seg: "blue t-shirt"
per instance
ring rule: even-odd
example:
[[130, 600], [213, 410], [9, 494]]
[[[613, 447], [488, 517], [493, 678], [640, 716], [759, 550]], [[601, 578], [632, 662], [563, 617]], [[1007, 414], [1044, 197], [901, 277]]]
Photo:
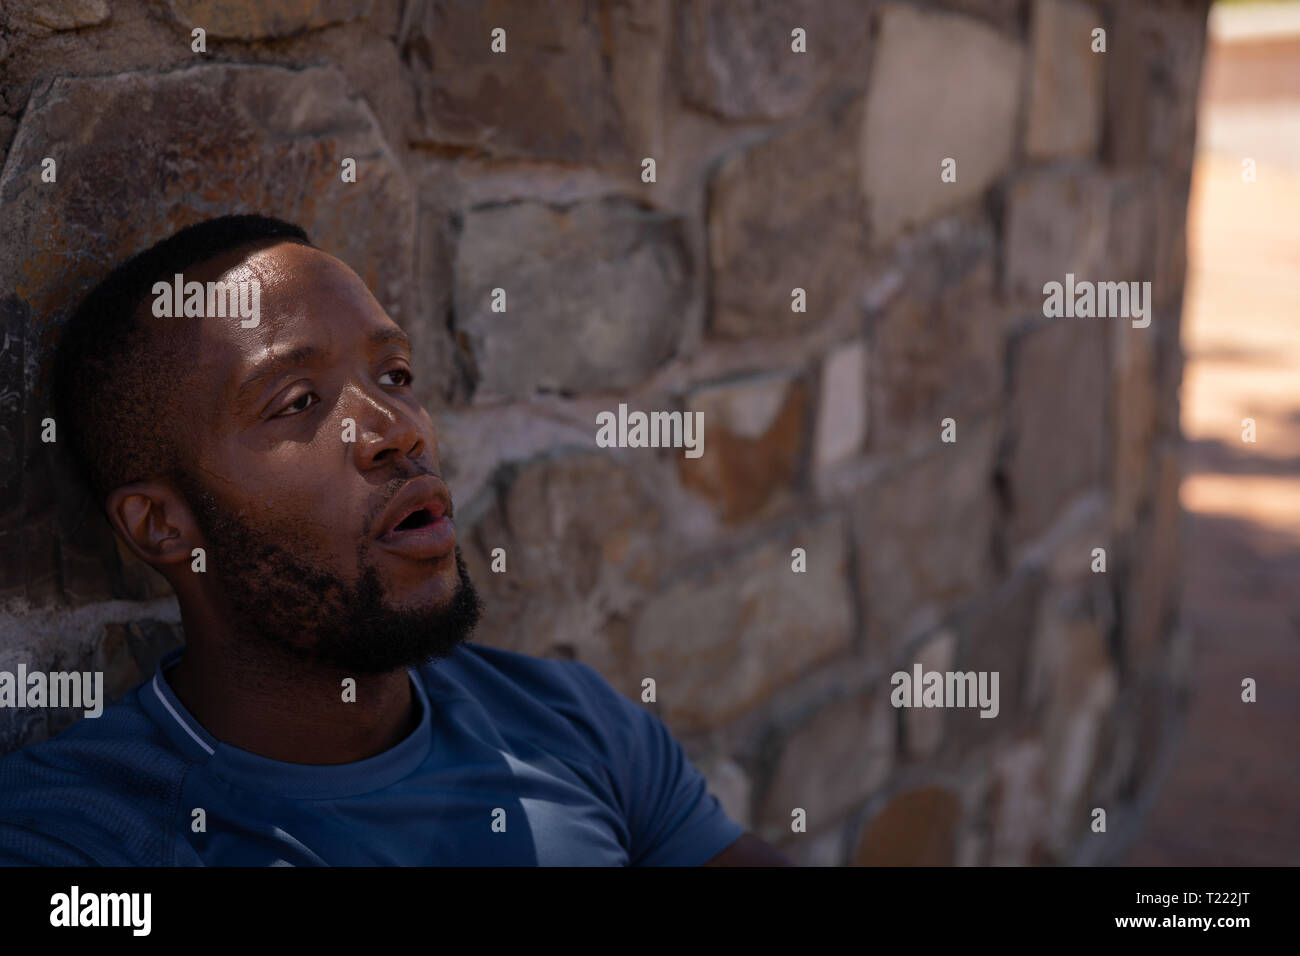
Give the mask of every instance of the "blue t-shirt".
[[163, 675], [185, 649], [168, 653], [152, 679], [142, 683], [97, 718], [84, 718], [53, 738], [0, 759], [0, 865], [699, 865], [721, 852], [745, 831], [727, 815], [659, 717], [623, 696], [582, 662], [542, 659], [469, 642], [447, 657], [409, 670], [420, 712], [419, 727], [395, 746], [374, 757], [344, 765], [302, 765], [272, 760], [217, 741], [182, 706]]

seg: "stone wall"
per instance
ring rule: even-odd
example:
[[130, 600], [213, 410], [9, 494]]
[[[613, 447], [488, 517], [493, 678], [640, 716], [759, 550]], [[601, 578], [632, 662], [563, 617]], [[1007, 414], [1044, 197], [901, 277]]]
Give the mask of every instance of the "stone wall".
[[[806, 864], [1103, 862], [1120, 853], [1166, 747], [1180, 699], [1178, 400], [1185, 213], [1208, 0], [938, 0], [910, 2], [559, 0], [549, 4], [358, 0], [9, 0], [0, 16], [0, 600], [0, 667], [103, 668], [116, 699], [180, 639], [177, 607], [161, 577], [129, 556], [41, 442], [50, 333], [113, 263], [201, 217], [252, 210], [301, 221], [317, 243], [353, 266], [413, 338], [471, 570], [490, 607], [479, 640], [538, 655], [578, 657], [635, 700], [653, 676], [659, 712], [734, 816]], [[1148, 328], [1121, 318], [1046, 318], [1042, 285], [1070, 274], [1095, 281], [1150, 281], [1154, 308]], [[618, 407], [704, 412], [706, 451], [596, 447], [594, 420]], [[923, 668], [999, 672], [1000, 712], [892, 707], [890, 675]], [[75, 718], [59, 712], [0, 710], [0, 753], [45, 738]], [[506, 29], [506, 52], [490, 51], [493, 28]], [[493, 289], [507, 289], [507, 312], [492, 311]], [[496, 547], [507, 551], [506, 573], [489, 568]], [[1092, 831], [1095, 807], [1107, 810], [1107, 832]], [[356, 183], [339, 176], [345, 158], [357, 161]]]

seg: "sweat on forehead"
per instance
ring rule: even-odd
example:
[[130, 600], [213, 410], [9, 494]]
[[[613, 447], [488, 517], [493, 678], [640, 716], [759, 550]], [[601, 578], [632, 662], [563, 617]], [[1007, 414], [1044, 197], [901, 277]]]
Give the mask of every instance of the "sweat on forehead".
[[[193, 265], [182, 274], [157, 281], [156, 294], [140, 304], [138, 316], [156, 334], [202, 364], [223, 367], [253, 353], [283, 348], [286, 334], [311, 337], [314, 316], [322, 310], [383, 312], [361, 279], [342, 262], [316, 248], [290, 241], [273, 240], [245, 246]], [[208, 305], [203, 315], [188, 314], [191, 297]], [[229, 310], [216, 314], [210, 312], [215, 297], [229, 300]]]

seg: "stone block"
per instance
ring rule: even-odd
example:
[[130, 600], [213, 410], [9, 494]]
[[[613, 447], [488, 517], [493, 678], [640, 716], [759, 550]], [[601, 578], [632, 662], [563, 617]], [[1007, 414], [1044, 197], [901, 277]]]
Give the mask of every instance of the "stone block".
[[[877, 53], [873, 60], [861, 140], [861, 183], [870, 210], [873, 245], [883, 244], [904, 230], [981, 195], [1013, 162], [1020, 97], [1023, 48], [991, 28], [967, 17], [890, 3], [881, 11]], [[941, 161], [946, 158], [956, 159], [956, 182], [941, 182]]]
[[959, 794], [940, 784], [928, 784], [894, 795], [882, 809], [870, 820], [859, 840], [853, 859], [854, 866], [950, 866], [956, 863], [958, 835], [964, 812]]
[[[858, 192], [857, 144], [861, 122], [860, 99], [838, 99], [759, 144], [732, 155], [720, 165], [709, 185], [707, 210], [712, 302], [711, 334], [724, 339], [748, 339], [755, 336], [798, 332], [831, 313], [841, 300], [857, 292], [867, 248], [866, 212]], [[805, 312], [793, 311], [795, 288], [805, 290]]]
[[1180, 575], [1183, 513], [1179, 497], [1181, 469], [1176, 448], [1165, 444], [1155, 451], [1155, 488], [1151, 511], [1139, 525], [1136, 532], [1132, 572], [1128, 585], [1124, 619], [1126, 656], [1140, 675], [1160, 666], [1160, 648], [1165, 644]]
[[[456, 331], [464, 340], [478, 374], [477, 398], [526, 398], [538, 391], [570, 393], [628, 387], [640, 381], [673, 354], [691, 293], [693, 267], [679, 217], [644, 209], [629, 200], [609, 198], [559, 208], [528, 201], [473, 208], [466, 214], [455, 257], [453, 299]], [[504, 289], [506, 312], [492, 311], [494, 289]]]
[[1007, 530], [1013, 549], [1047, 530], [1074, 495], [1103, 485], [1107, 438], [1108, 351], [1106, 322], [1125, 320], [1087, 318], [1052, 318], [1016, 339], [1012, 354], [1011, 444], [1006, 468], [1011, 515]]
[[1113, 394], [1111, 439], [1112, 524], [1117, 534], [1128, 534], [1133, 529], [1140, 509], [1150, 493], [1154, 445], [1157, 425], [1157, 371], [1153, 337], [1150, 329], [1139, 329], [1123, 324], [1113, 329]]
[[[614, 53], [607, 15], [597, 15], [580, 0], [557, 0], [553, 3], [517, 5], [496, 0], [486, 3], [455, 0], [412, 6], [400, 34], [401, 53], [416, 87], [419, 119], [411, 141], [451, 150], [453, 155], [518, 156], [569, 162], [625, 163], [630, 177], [639, 174], [640, 156], [633, 156], [626, 120], [643, 98], [622, 105], [616, 97], [627, 83], [612, 84], [607, 55]], [[493, 52], [494, 29], [505, 29], [505, 50]], [[620, 34], [619, 47], [626, 49], [626, 37]]]
[[[485, 603], [485, 613], [475, 636], [486, 643], [537, 656], [575, 657], [598, 669], [619, 690], [627, 689], [624, 670], [628, 654], [625, 618], [656, 582], [660, 569], [655, 534], [661, 520], [654, 503], [626, 469], [604, 454], [563, 450], [501, 467], [493, 478], [495, 500], [480, 518], [460, 531], [467, 567]], [[492, 571], [495, 548], [504, 548], [504, 571]]]
[[813, 460], [818, 468], [826, 468], [857, 455], [862, 448], [868, 429], [867, 383], [868, 375], [868, 354], [864, 341], [854, 340], [836, 347], [826, 356], [822, 367]]
[[958, 650], [954, 670], [989, 674], [986, 686], [992, 690], [991, 673], [998, 673], [997, 716], [981, 716], [982, 707], [952, 708], [946, 715], [945, 753], [963, 754], [996, 740], [1012, 738], [1033, 729], [1028, 704], [1030, 698], [1032, 655], [1038, 631], [1040, 609], [1045, 587], [1045, 575], [1031, 571], [1017, 574], [983, 596], [952, 625], [958, 636]]
[[[209, 37], [247, 40], [284, 38], [319, 28], [360, 18], [369, 12], [372, 0], [167, 0], [178, 22], [188, 31], [196, 27], [203, 27]], [[89, 0], [79, 0], [84, 6]]]
[[704, 425], [704, 450], [699, 458], [680, 457], [677, 464], [682, 485], [714, 504], [725, 523], [736, 523], [772, 510], [792, 488], [798, 476], [806, 442], [807, 388], [801, 380], [785, 374], [768, 374], [711, 385], [690, 394], [686, 402], [688, 413], [702, 412]]
[[[941, 708], [914, 707], [901, 710], [903, 718], [904, 749], [908, 757], [915, 758], [928, 756], [936, 752], [942, 744], [945, 727], [945, 710]], [[922, 643], [912, 661], [921, 664], [923, 674], [931, 671], [946, 672], [951, 670], [957, 647], [956, 634], [949, 630], [942, 630]], [[911, 660], [902, 668], [909, 676], [913, 676], [913, 665]]]
[[1103, 91], [1103, 60], [1109, 54], [1092, 51], [1092, 29], [1105, 26], [1097, 8], [1070, 0], [1036, 0], [1034, 5], [1030, 54], [1030, 81], [1025, 149], [1030, 159], [1041, 160], [1070, 157], [1085, 158], [1095, 154], [1100, 140]]
[[[655, 677], [664, 720], [679, 734], [716, 728], [756, 707], [789, 682], [849, 649], [852, 638], [853, 605], [847, 577], [848, 553], [839, 517], [829, 516], [795, 528], [709, 570], [690, 570], [650, 600], [638, 614], [633, 629], [631, 675], [637, 685], [643, 677]], [[806, 549], [807, 572], [793, 572], [791, 553], [796, 546]]]
[[[728, 120], [786, 118], [805, 110], [821, 90], [833, 80], [850, 87], [865, 86], [871, 12], [867, 6], [853, 3], [825, 3], [818, 0], [791, 0], [775, 8], [761, 0], [721, 4], [700, 0], [689, 0], [679, 5], [680, 83], [686, 103]], [[797, 26], [805, 31], [807, 53], [793, 52], [791, 32]]]
[[992, 788], [990, 796], [991, 834], [987, 864], [993, 866], [1029, 866], [1041, 859], [1049, 809], [1043, 768], [1044, 758], [1042, 745], [1037, 741], [1028, 739], [1017, 742], [998, 753], [994, 759]]
[[992, 261], [986, 260], [945, 288], [922, 283], [895, 300], [875, 322], [872, 338], [871, 392], [876, 421], [871, 442], [874, 451], [899, 451], [933, 440], [942, 419], [951, 417], [963, 422], [991, 408], [1001, 397], [1009, 311], [996, 301]]
[[1050, 281], [1065, 283], [1067, 274], [1093, 281], [1112, 279], [1105, 271], [1109, 253], [1111, 190], [1105, 178], [1088, 172], [1052, 169], [1032, 171], [1015, 177], [1006, 187], [1003, 199], [1005, 246], [1002, 281], [1003, 293], [1034, 303], [1040, 310], [1044, 301], [1043, 286]]
[[998, 433], [996, 423], [985, 420], [958, 420], [956, 443], [939, 443], [939, 421], [934, 422], [935, 449], [922, 460], [875, 481], [865, 489], [854, 506], [853, 523], [857, 546], [860, 585], [866, 607], [868, 643], [877, 648], [893, 647], [961, 601], [990, 587], [995, 580], [991, 537], [999, 514], [993, 490], [993, 472]]
[[1197, 0], [1184, 6], [1114, 3], [1112, 26], [1108, 31], [1108, 50], [1102, 63], [1106, 73], [1105, 129], [1103, 155], [1107, 162], [1124, 167], [1150, 164], [1178, 180], [1189, 176], [1195, 145], [1196, 112], [1205, 44], [1208, 0]]
[[99, 25], [107, 21], [111, 12], [108, 0], [12, 0], [5, 12], [15, 27], [27, 30], [38, 36], [44, 36], [53, 32], [82, 29]]
[[784, 743], [774, 775], [763, 796], [758, 818], [764, 833], [776, 838], [790, 833], [793, 809], [802, 808], [806, 813], [807, 832], [812, 835], [842, 822], [845, 816], [871, 796], [884, 783], [892, 767], [894, 743], [894, 715], [884, 691], [869, 694], [860, 694], [827, 704], [793, 730]]

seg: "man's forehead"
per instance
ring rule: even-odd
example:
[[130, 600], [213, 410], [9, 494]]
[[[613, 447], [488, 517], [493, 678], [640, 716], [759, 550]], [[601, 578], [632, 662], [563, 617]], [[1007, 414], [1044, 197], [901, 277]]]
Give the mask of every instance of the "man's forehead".
[[356, 328], [357, 332], [376, 324], [392, 324], [361, 279], [342, 262], [315, 248], [292, 242], [283, 242], [204, 263], [202, 268], [185, 272], [185, 281], [256, 284], [259, 316], [252, 327], [230, 316], [190, 320], [196, 324], [204, 355], [250, 356], [284, 344], [290, 338], [327, 338], [336, 326]]
[[208, 380], [212, 399], [228, 398], [263, 360], [308, 346], [329, 350], [350, 350], [380, 330], [401, 334], [360, 278], [343, 263], [321, 250], [294, 241], [276, 241], [234, 249], [183, 271], [184, 282], [236, 284], [255, 280], [259, 298], [259, 317], [255, 326], [245, 327], [239, 316], [149, 318], [187, 353]]
[[201, 274], [193, 276], [200, 281], [258, 281], [264, 301], [268, 298], [286, 298], [302, 294], [304, 290], [326, 288], [332, 292], [363, 297], [368, 296], [368, 291], [360, 278], [341, 261], [323, 251], [299, 242], [278, 240], [271, 243], [247, 246], [204, 263]]

